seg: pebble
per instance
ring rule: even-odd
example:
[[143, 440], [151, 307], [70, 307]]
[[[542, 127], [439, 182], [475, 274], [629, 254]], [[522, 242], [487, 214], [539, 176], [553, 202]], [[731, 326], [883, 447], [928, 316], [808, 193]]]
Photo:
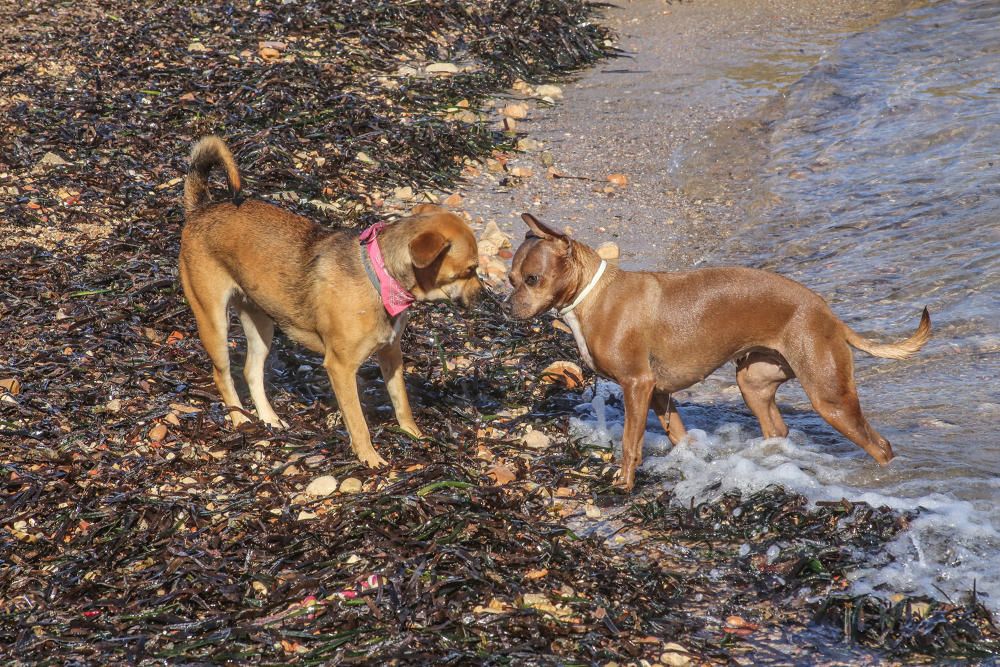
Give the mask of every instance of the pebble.
[[685, 667], [691, 664], [691, 660], [687, 649], [678, 643], [671, 642], [664, 644], [663, 648], [667, 650], [660, 657], [660, 663], [673, 667]]
[[168, 430], [166, 424], [158, 423], [150, 429], [148, 436], [151, 441], [156, 442], [160, 442], [167, 436]]
[[446, 206], [454, 208], [460, 206], [463, 200], [462, 196], [457, 192], [450, 195], [441, 202]]
[[314, 519], [318, 516], [312, 512], [304, 510], [301, 510], [297, 516], [297, 520], [301, 521]]
[[196, 41], [188, 44], [187, 51], [195, 53], [201, 53], [206, 52], [209, 50], [203, 43]]
[[439, 62], [427, 65], [425, 69], [426, 72], [434, 74], [453, 74], [459, 71], [458, 67], [452, 63]]
[[517, 141], [516, 149], [523, 152], [529, 152], [538, 150], [541, 146], [539, 142], [530, 138], [523, 138]]
[[536, 86], [535, 93], [538, 97], [550, 97], [554, 99], [560, 99], [563, 95], [563, 91], [559, 86], [547, 84]]
[[356, 493], [362, 490], [362, 481], [356, 478], [350, 477], [341, 482], [340, 493]]
[[328, 496], [336, 491], [338, 487], [337, 480], [332, 476], [328, 475], [324, 475], [313, 480], [308, 484], [305, 490], [306, 494], [313, 496]]
[[602, 513], [600, 509], [596, 505], [590, 504], [585, 505], [585, 513], [588, 518], [593, 519], [598, 519], [602, 517]]
[[521, 440], [526, 447], [533, 449], [542, 449], [547, 448], [550, 444], [550, 437], [540, 431], [532, 430], [525, 433]]
[[524, 104], [508, 104], [501, 112], [504, 116], [511, 119], [520, 120], [527, 118], [528, 114], [528, 107]]
[[597, 254], [603, 259], [610, 261], [616, 260], [620, 258], [620, 248], [616, 243], [608, 241], [610, 242], [605, 242], [599, 245], [596, 250]]
[[609, 182], [617, 186], [622, 187], [626, 186], [628, 183], [628, 179], [625, 174], [617, 173], [613, 173], [608, 176], [607, 179]]
[[173, 412], [168, 412], [164, 417], [164, 422], [175, 426], [179, 426], [181, 422], [177, 414]]
[[397, 199], [404, 201], [410, 201], [413, 197], [413, 189], [409, 186], [404, 186], [398, 187], [393, 191], [393, 196]]

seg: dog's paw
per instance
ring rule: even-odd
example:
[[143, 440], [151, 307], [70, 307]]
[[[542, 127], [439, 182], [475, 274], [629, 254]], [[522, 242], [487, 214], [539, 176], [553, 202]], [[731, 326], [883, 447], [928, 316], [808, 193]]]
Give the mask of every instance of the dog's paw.
[[371, 468], [380, 468], [388, 465], [387, 461], [372, 449], [368, 452], [363, 452], [358, 454], [359, 459], [366, 465]]
[[230, 421], [233, 428], [237, 428], [241, 426], [252, 422], [253, 421], [242, 412], [235, 408], [231, 408], [228, 414], [228, 418]]
[[615, 474], [613, 484], [614, 487], [620, 491], [625, 493], [629, 493], [632, 491], [635, 482], [634, 478], [634, 474], [628, 476], [623, 469], [619, 469]]
[[264, 423], [273, 429], [278, 430], [286, 430], [289, 428], [289, 424], [285, 421], [276, 416], [269, 419], [267, 418], [263, 419]]

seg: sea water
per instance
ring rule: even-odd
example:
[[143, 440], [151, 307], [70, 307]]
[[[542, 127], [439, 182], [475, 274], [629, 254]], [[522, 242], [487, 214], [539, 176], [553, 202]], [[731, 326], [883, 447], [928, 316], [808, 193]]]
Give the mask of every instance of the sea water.
[[[778, 271], [817, 290], [852, 328], [871, 337], [897, 341], [913, 333], [925, 304], [931, 310], [934, 338], [913, 360], [899, 362], [855, 354], [861, 404], [870, 422], [893, 443], [896, 459], [884, 469], [817, 417], [794, 379], [779, 391], [778, 402], [792, 431], [788, 439], [764, 439], [736, 389], [731, 364], [677, 398], [691, 437], [674, 449], [650, 413], [643, 469], [675, 489], [678, 499], [707, 500], [730, 488], [748, 492], [778, 483], [815, 501], [845, 499], [918, 512], [916, 520], [865, 567], [851, 573], [855, 592], [906, 592], [956, 600], [975, 588], [988, 607], [1000, 612], [1000, 289], [1000, 1], [971, 0], [931, 3], [844, 38], [783, 93], [776, 118], [771, 104], [765, 164], [752, 187], [755, 205], [732, 239], [706, 259], [705, 265], [745, 264]], [[584, 395], [570, 425], [577, 436], [595, 444], [620, 443], [623, 417], [620, 388], [602, 380]]]

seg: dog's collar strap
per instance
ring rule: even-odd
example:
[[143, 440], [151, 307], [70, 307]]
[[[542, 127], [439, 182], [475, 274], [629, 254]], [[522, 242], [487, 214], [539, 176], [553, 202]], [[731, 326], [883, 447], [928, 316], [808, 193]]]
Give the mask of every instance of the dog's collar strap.
[[589, 294], [597, 284], [607, 268], [607, 261], [602, 259], [598, 268], [591, 280], [586, 286], [576, 297], [570, 305], [559, 310], [560, 316], [565, 316], [571, 313]]
[[363, 256], [367, 254], [366, 270], [380, 296], [386, 310], [391, 317], [395, 317], [406, 310], [415, 300], [414, 295], [403, 287], [396, 279], [391, 276], [386, 268], [384, 258], [379, 245], [377, 235], [386, 227], [386, 223], [382, 222], [373, 225], [362, 232], [360, 238]]

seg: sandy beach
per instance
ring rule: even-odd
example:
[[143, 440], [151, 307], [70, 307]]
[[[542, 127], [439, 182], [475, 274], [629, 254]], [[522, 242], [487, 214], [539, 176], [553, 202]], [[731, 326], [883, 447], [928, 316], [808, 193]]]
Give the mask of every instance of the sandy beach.
[[[635, 0], [607, 9], [605, 22], [618, 33], [622, 58], [604, 61], [564, 86], [564, 98], [554, 109], [535, 109], [517, 128], [542, 146], [511, 158], [508, 168], [527, 167], [534, 174], [507, 188], [488, 175], [466, 186], [464, 208], [520, 238], [523, 234], [520, 212], [530, 211], [549, 223], [572, 227], [579, 239], [595, 244], [613, 240], [621, 246], [623, 266], [666, 270], [691, 267], [730, 236], [733, 224], [752, 203], [752, 178], [767, 153], [767, 119], [781, 102], [782, 89], [799, 78], [846, 34], [861, 30], [916, 3], [897, 0], [854, 2], [848, 0], [784, 2], [761, 0], [704, 0], [688, 3], [667, 3], [660, 0]], [[605, 178], [619, 172], [629, 179], [625, 187], [612, 186]], [[549, 155], [555, 171], [574, 178], [547, 178]]]

